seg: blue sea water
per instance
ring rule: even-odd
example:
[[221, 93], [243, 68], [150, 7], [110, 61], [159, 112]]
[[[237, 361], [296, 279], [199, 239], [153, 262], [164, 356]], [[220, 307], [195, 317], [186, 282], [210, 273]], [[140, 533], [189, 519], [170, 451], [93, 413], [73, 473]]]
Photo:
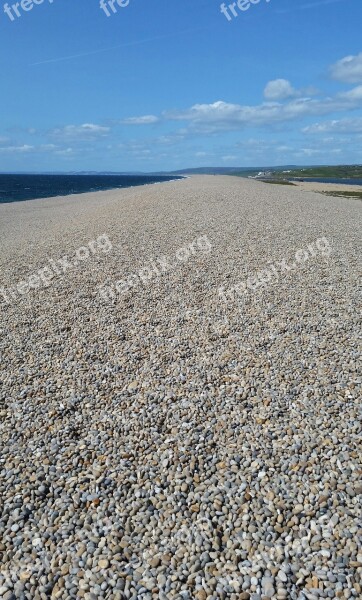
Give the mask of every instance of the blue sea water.
[[0, 174], [0, 203], [5, 203], [51, 197], [113, 189], [116, 188], [124, 188], [181, 179], [181, 177], [173, 176], [126, 175], [55, 175], [42, 174], [44, 175], [30, 174]]
[[290, 178], [291, 181], [300, 181], [302, 180], [306, 182], [311, 182], [330, 183], [335, 184], [356, 185], [362, 186], [362, 179], [353, 178], [349, 179], [327, 178], [313, 178], [305, 177], [307, 178], [300, 177], [298, 178]]

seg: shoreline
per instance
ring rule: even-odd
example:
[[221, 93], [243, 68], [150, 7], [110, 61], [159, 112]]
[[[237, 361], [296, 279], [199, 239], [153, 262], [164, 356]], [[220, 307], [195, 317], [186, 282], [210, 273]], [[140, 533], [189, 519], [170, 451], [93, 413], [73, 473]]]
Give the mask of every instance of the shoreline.
[[159, 181], [150, 182], [144, 183], [137, 185], [119, 186], [113, 187], [107, 187], [103, 189], [95, 190], [87, 190], [80, 192], [73, 192], [66, 194], [60, 194], [49, 196], [31, 198], [15, 200], [0, 200], [0, 206], [3, 204], [9, 204], [23, 202], [27, 202], [43, 200], [48, 200], [52, 198], [64, 198], [70, 196], [80, 196], [86, 194], [90, 194], [118, 190], [126, 189], [149, 186], [150, 185], [155, 185], [173, 182], [180, 181], [187, 177], [179, 175], [181, 176], [175, 176], [172, 178]]
[[[177, 176], [179, 179], [170, 179], [165, 181], [153, 182], [137, 185], [110, 188], [99, 190], [80, 192], [62, 195], [42, 197], [23, 200], [19, 200], [0, 202], [0, 211], [2, 206], [16, 205], [32, 203], [52, 201], [56, 199], [62, 199], [73, 198], [79, 196], [79, 198], [86, 196], [93, 197], [97, 194], [103, 194], [119, 192], [141, 188], [145, 188], [156, 185], [162, 185], [168, 183], [178, 183], [176, 182], [191, 180], [195, 178], [224, 177], [232, 178], [232, 175], [185, 175]], [[325, 183], [306, 181], [301, 182], [292, 180], [294, 181], [289, 181], [294, 185], [286, 186], [290, 191], [294, 188], [298, 188], [302, 191], [316, 192], [341, 191], [362, 191], [362, 185], [357, 185], [330, 183]], [[250, 182], [262, 183], [267, 186], [266, 181], [250, 178], [243, 178], [237, 177]], [[273, 184], [278, 188], [278, 183]], [[280, 183], [280, 188], [284, 185]]]

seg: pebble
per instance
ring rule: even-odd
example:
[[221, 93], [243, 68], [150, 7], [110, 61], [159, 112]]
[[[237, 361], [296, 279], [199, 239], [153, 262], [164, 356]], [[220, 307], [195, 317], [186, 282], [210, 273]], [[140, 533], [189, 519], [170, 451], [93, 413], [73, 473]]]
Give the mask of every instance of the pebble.
[[[8, 305], [1, 303], [0, 344], [0, 432], [1, 444], [0, 467], [0, 597], [5, 600], [85, 599], [246, 600], [361, 597], [360, 478], [359, 454], [361, 434], [359, 415], [361, 383], [357, 335], [360, 206], [357, 202], [235, 178], [204, 176], [156, 186], [112, 191], [69, 199], [39, 202], [35, 213], [14, 203], [10, 218], [24, 223], [21, 236], [5, 211], [0, 272], [12, 282], [45, 265], [48, 257], [62, 257], [106, 231], [114, 247], [109, 254], [99, 253], [62, 278]], [[283, 259], [291, 262], [296, 251], [325, 236], [334, 250], [330, 256], [319, 253], [291, 272], [279, 272], [275, 280], [226, 304], [217, 294], [220, 287], [230, 288]], [[163, 256], [175, 257], [176, 250], [206, 235], [212, 247], [196, 248], [187, 261], [105, 303], [97, 290], [106, 281], [119, 281]]]

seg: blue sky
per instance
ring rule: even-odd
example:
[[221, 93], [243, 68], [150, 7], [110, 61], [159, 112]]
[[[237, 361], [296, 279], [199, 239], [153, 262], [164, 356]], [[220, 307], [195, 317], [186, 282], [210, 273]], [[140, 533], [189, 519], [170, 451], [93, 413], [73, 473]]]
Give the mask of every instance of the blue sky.
[[[107, 17], [98, 0], [44, 0], [27, 11], [18, 6], [19, 17], [10, 0], [7, 14], [0, 0], [0, 53], [1, 75], [0, 114], [0, 171], [47, 171], [80, 170], [149, 171], [201, 166], [260, 166], [284, 164], [329, 164], [362, 163], [362, 2], [357, 0], [261, 0], [242, 11], [235, 5], [236, 16], [227, 8], [230, 21], [220, 10], [220, 0], [129, 0], [128, 7], [114, 6], [116, 13], [106, 3]], [[22, 0], [28, 8], [33, 0]], [[249, 0], [238, 0], [247, 8]]]

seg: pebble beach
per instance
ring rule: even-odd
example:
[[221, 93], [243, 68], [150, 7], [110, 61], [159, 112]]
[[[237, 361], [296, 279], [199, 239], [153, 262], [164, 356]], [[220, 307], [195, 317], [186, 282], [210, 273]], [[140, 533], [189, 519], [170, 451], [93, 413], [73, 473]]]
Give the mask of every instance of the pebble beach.
[[[0, 599], [5, 600], [139, 600], [302, 600], [362, 598], [361, 354], [361, 201], [229, 176], [195, 176], [187, 179], [147, 186], [0, 205]], [[30, 277], [67, 255], [70, 267], [43, 279]], [[96, 247], [90, 242], [101, 239], [110, 242]]]

